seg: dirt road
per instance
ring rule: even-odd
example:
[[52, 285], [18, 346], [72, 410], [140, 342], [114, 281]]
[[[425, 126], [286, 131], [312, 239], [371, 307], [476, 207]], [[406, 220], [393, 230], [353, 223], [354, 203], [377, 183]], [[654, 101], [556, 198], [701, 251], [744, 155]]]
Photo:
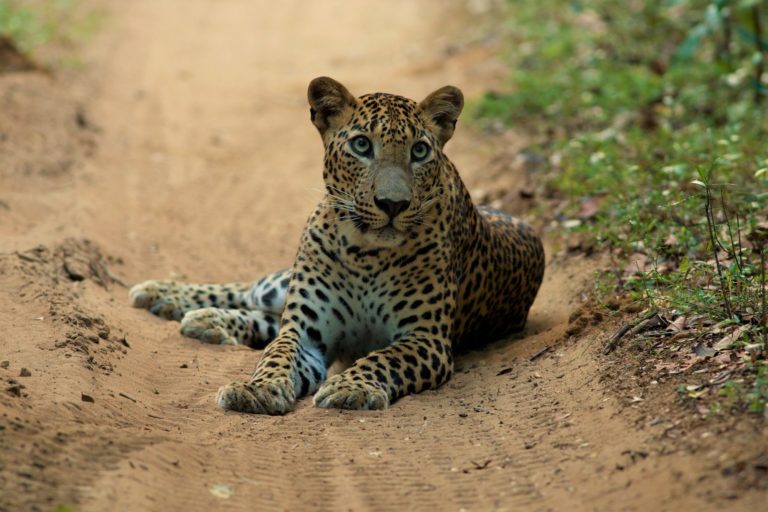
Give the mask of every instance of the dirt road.
[[[332, 75], [358, 94], [380, 90], [420, 98], [448, 82], [460, 86], [469, 97], [485, 89], [500, 72], [488, 42], [477, 38], [468, 13], [439, 1], [325, 2], [226, 0], [111, 1], [108, 25], [86, 56], [87, 68], [72, 111], [83, 134], [73, 163], [63, 167], [14, 167], [5, 157], [0, 186], [0, 358], [4, 392], [0, 398], [0, 510], [52, 510], [63, 504], [86, 510], [672, 510], [721, 508], [725, 483], [708, 481], [700, 488], [699, 459], [683, 454], [660, 455], [650, 442], [657, 429], [636, 430], [622, 402], [599, 383], [595, 340], [560, 344], [590, 269], [589, 262], [551, 260], [525, 336], [458, 358], [456, 377], [440, 390], [402, 399], [384, 412], [319, 411], [304, 399], [296, 412], [280, 418], [224, 413], [213, 405], [214, 392], [223, 383], [248, 375], [258, 356], [251, 349], [202, 345], [178, 335], [178, 326], [129, 307], [126, 289], [112, 281], [105, 267], [128, 284], [150, 278], [178, 278], [201, 282], [247, 280], [290, 264], [304, 220], [319, 197], [322, 146], [309, 117], [304, 97], [307, 83], [315, 76]], [[471, 187], [494, 187], [483, 168], [498, 149], [463, 126], [446, 149]], [[51, 86], [39, 76], [15, 87], [12, 101], [25, 101], [23, 92]], [[746, 495], [735, 507], [756, 508], [759, 496]], [[28, 103], [55, 122], [54, 114], [33, 97]], [[70, 150], [43, 136], [65, 156]]]

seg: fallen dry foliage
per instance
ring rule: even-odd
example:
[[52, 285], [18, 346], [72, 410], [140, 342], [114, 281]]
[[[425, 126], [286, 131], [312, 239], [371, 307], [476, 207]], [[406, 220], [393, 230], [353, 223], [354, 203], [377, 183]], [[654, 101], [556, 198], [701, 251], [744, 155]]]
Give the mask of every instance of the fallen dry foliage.
[[[660, 313], [652, 311], [641, 316], [631, 329], [626, 330], [626, 323], [606, 343], [604, 353], [610, 353], [622, 339], [647, 355], [646, 368], [652, 363], [652, 371], [647, 375], [649, 379], [658, 381], [674, 376], [684, 376], [690, 381], [680, 388], [681, 394], [689, 398], [696, 399], [696, 410], [704, 416], [718, 410], [716, 403], [726, 394], [722, 391], [731, 383], [745, 383], [745, 370], [752, 374], [752, 367], [765, 361], [765, 347], [761, 340], [755, 322], [736, 326], [731, 322], [715, 322], [703, 315], [688, 316], [667, 312]], [[755, 403], [751, 412], [765, 414], [765, 408]], [[761, 383], [751, 382], [753, 386]]]

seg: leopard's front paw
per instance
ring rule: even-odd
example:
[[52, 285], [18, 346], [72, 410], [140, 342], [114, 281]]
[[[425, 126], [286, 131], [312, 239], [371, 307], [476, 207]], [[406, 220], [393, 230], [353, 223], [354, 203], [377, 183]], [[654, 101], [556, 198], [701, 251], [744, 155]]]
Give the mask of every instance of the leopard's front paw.
[[215, 308], [204, 308], [202, 309], [190, 311], [185, 314], [181, 322], [181, 331], [182, 335], [200, 340], [205, 343], [215, 344], [238, 345], [238, 340], [229, 334], [226, 322], [222, 317], [221, 311]]
[[129, 292], [129, 296], [133, 307], [147, 309], [152, 313], [163, 318], [170, 320], [180, 320], [184, 315], [185, 310], [176, 283], [151, 280], [143, 282], [132, 287]]
[[381, 389], [375, 382], [353, 381], [345, 377], [345, 373], [331, 376], [315, 395], [313, 400], [315, 405], [322, 408], [332, 408], [366, 410], [385, 409], [389, 404], [389, 398], [385, 390]]
[[291, 381], [287, 379], [272, 380], [256, 382], [234, 382], [220, 388], [217, 394], [216, 401], [221, 409], [258, 414], [280, 415], [291, 411], [296, 403], [294, 387]]

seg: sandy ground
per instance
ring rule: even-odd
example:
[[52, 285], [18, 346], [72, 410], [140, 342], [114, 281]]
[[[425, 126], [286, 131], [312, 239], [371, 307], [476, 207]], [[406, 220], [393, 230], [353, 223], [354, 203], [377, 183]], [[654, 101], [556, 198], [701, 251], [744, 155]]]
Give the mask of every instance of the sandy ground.
[[[438, 0], [384, 2], [207, 0], [111, 1], [108, 26], [87, 51], [85, 76], [72, 80], [18, 74], [1, 77], [0, 159], [0, 510], [52, 510], [63, 504], [82, 510], [562, 510], [754, 510], [765, 496], [746, 492], [736, 502], [728, 483], [703, 472], [718, 454], [661, 454], [652, 444], [658, 429], [637, 429], [625, 404], [602, 385], [594, 337], [563, 345], [569, 315], [577, 308], [593, 262], [552, 258], [525, 335], [458, 358], [456, 377], [440, 390], [404, 398], [382, 413], [316, 410], [307, 399], [286, 417], [261, 417], [221, 412], [212, 400], [219, 385], [248, 375], [259, 354], [251, 349], [203, 345], [178, 335], [178, 326], [129, 307], [125, 285], [151, 278], [177, 278], [200, 282], [247, 280], [290, 264], [304, 220], [319, 196], [322, 147], [305, 105], [305, 87], [313, 76], [332, 75], [358, 94], [380, 90], [420, 98], [448, 82], [461, 87], [470, 98], [503, 77], [503, 67], [491, 57], [494, 43], [478, 37], [479, 20]], [[498, 186], [485, 172], [488, 162], [516, 141], [487, 141], [463, 125], [447, 150], [472, 189]], [[523, 177], [505, 176], [506, 187]]]

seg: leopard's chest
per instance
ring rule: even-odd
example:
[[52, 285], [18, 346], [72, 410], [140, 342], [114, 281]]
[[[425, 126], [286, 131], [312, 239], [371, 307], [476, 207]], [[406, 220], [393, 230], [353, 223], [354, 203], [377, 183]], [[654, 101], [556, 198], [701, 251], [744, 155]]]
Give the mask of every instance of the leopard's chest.
[[369, 353], [387, 346], [392, 342], [397, 324], [397, 317], [391, 297], [392, 287], [386, 286], [388, 278], [366, 277], [349, 275], [339, 282], [334, 294], [330, 296], [328, 306], [323, 312], [325, 319], [327, 333], [331, 336], [327, 359], [338, 360], [348, 364]]
[[[414, 238], [395, 248], [380, 248], [356, 244], [357, 238], [349, 236], [333, 240], [326, 238], [320, 241], [309, 237], [307, 249], [313, 260], [312, 272], [320, 276], [315, 284], [322, 285], [324, 302], [319, 304], [310, 290], [305, 297], [314, 301], [312, 308], [318, 312], [326, 358], [330, 361], [341, 360], [349, 363], [371, 352], [388, 346], [416, 326], [431, 328], [435, 323], [446, 322], [446, 317], [441, 315], [443, 303], [449, 295], [446, 291], [454, 280], [448, 278], [449, 257], [444, 250], [444, 241], [435, 236], [426, 236]], [[315, 283], [315, 279], [309, 279], [307, 283]]]

